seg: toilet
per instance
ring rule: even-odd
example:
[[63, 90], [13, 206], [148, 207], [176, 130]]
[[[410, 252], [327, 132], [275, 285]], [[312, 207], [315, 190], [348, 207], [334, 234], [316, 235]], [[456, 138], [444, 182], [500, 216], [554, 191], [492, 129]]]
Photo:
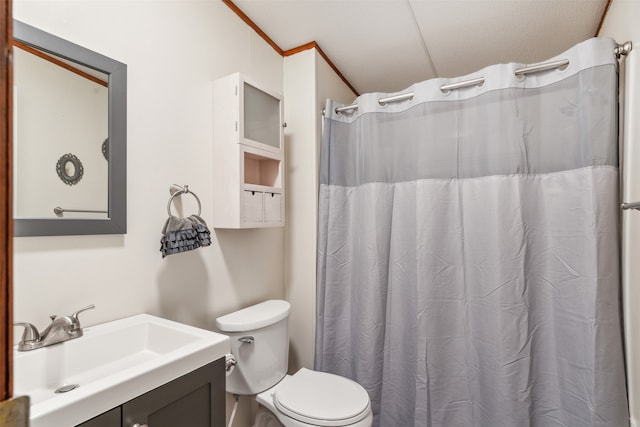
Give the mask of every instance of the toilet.
[[289, 342], [288, 323], [290, 304], [282, 300], [269, 300], [231, 313], [216, 319], [216, 327], [223, 333], [229, 336], [231, 341], [231, 351], [238, 363], [227, 377], [226, 386], [227, 392], [238, 395], [256, 395], [256, 400], [270, 412], [262, 411], [256, 419], [256, 425], [268, 426], [275, 425], [269, 420], [273, 416], [286, 427], [332, 426], [370, 427], [373, 419], [369, 396], [365, 389], [355, 381], [336, 375], [303, 368], [292, 375], [287, 375]]

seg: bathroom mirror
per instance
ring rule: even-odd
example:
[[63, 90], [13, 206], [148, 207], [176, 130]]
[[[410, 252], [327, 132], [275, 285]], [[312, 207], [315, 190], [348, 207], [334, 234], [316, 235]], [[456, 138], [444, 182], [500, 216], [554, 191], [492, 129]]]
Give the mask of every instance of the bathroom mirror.
[[14, 20], [13, 126], [14, 132], [14, 236], [39, 236], [105, 234], [126, 234], [126, 65], [110, 58], [21, 22]]

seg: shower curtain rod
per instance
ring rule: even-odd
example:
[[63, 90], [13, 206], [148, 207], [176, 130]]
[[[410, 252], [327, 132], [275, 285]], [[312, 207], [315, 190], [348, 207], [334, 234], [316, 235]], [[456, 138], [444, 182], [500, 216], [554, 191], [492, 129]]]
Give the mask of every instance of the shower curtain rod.
[[[569, 65], [570, 61], [566, 59], [534, 65], [514, 70], [514, 75], [519, 78], [524, 77], [529, 74], [556, 69], [560, 69]], [[440, 89], [442, 93], [446, 94], [453, 90], [474, 86], [481, 87], [485, 81], [484, 77], [480, 77], [460, 82], [450, 84], [442, 85]], [[386, 98], [382, 98], [378, 100], [379, 105], [383, 106], [391, 103], [414, 99], [414, 93], [410, 93], [402, 94]], [[622, 44], [615, 44], [614, 53], [619, 60], [621, 56], [626, 56], [632, 49], [632, 43], [628, 41]], [[336, 108], [334, 113], [339, 114], [346, 111], [358, 111], [358, 103]], [[324, 115], [324, 108], [321, 113]]]

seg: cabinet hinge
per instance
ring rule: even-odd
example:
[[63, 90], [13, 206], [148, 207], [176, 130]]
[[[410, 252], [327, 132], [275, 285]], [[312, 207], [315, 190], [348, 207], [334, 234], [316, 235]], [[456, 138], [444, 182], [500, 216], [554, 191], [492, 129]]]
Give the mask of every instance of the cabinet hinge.
[[235, 130], [237, 133], [238, 129], [238, 123], [236, 120], [235, 125]]
[[238, 87], [236, 84], [235, 89], [235, 94], [237, 97], [238, 93]]

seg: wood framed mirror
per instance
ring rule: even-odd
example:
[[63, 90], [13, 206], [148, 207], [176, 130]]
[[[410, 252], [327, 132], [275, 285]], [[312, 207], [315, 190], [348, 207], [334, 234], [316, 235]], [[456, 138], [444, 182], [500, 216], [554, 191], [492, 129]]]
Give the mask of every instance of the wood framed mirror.
[[[13, 19], [13, 80], [14, 162], [13, 207], [15, 237], [103, 234], [126, 234], [126, 116], [127, 68], [125, 64], [19, 21]], [[74, 159], [72, 171], [63, 170], [59, 162], [66, 157]], [[71, 162], [63, 162], [64, 167]]]

